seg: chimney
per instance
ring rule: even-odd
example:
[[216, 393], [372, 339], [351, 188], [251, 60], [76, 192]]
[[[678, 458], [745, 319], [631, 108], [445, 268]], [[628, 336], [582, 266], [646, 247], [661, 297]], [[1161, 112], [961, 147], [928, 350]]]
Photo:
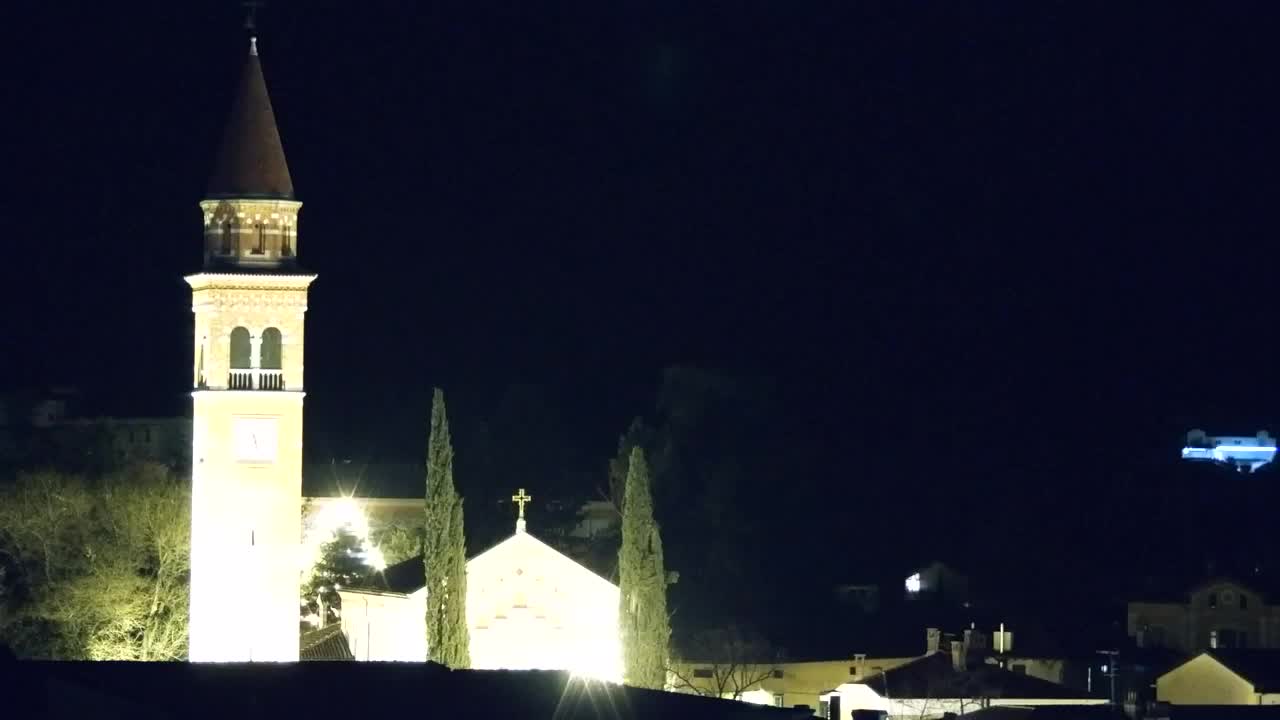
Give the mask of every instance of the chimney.
[[1012, 652], [1013, 648], [1013, 635], [1012, 631], [1006, 629], [1002, 622], [1000, 628], [994, 634], [992, 645], [992, 649], [999, 654], [1004, 654]]
[[953, 669], [957, 672], [961, 672], [965, 671], [967, 667], [965, 646], [963, 641], [957, 641], [953, 640], [950, 646]]
[[926, 654], [932, 654], [941, 650], [941, 633], [940, 629], [931, 627], [926, 629]]

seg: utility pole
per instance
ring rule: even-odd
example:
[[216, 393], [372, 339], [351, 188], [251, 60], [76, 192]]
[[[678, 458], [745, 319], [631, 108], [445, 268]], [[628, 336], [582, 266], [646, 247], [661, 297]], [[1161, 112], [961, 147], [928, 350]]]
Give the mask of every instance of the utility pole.
[[1116, 689], [1117, 659], [1120, 652], [1116, 650], [1098, 650], [1097, 654], [1108, 657], [1108, 662], [1103, 668], [1104, 675], [1108, 677], [1110, 681], [1110, 701], [1112, 705], [1116, 705]]

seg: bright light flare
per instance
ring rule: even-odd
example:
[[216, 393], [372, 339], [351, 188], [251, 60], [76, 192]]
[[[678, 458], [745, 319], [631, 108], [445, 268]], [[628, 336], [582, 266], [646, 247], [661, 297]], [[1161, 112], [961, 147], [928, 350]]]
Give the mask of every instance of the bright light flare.
[[359, 503], [353, 497], [345, 496], [321, 503], [318, 510], [308, 519], [304, 530], [303, 547], [306, 571], [307, 576], [322, 557], [322, 546], [331, 540], [339, 530], [345, 528], [359, 539], [363, 548], [361, 558], [366, 564], [378, 572], [386, 568], [385, 559], [380, 549], [374, 546], [370, 538], [370, 524]]

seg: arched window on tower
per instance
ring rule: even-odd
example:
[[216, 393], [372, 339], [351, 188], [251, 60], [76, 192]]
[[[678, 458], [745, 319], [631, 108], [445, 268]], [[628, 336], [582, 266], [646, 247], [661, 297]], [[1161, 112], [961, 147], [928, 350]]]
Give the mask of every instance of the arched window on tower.
[[232, 221], [228, 218], [222, 225], [220, 253], [224, 255], [231, 255], [233, 251], [233, 226]]
[[286, 257], [291, 257], [293, 253], [292, 246], [292, 229], [290, 225], [286, 224], [281, 227], [281, 256]]
[[235, 327], [230, 334], [230, 346], [229, 350], [230, 370], [228, 382], [228, 389], [252, 389], [251, 350], [250, 332], [244, 327]]
[[260, 255], [265, 253], [266, 245], [266, 228], [265, 223], [261, 222], [255, 223], [256, 237], [256, 244], [252, 252], [252, 254]]
[[206, 387], [204, 360], [204, 345], [202, 342], [197, 349], [197, 361], [195, 383], [195, 387], [201, 389]]
[[260, 349], [260, 390], [284, 390], [282, 367], [282, 335], [280, 329], [273, 327], [268, 327], [262, 333]]

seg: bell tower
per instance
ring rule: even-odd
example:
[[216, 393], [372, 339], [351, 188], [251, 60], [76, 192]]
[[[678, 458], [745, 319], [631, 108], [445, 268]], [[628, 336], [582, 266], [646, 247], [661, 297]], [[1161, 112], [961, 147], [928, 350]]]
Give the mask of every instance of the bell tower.
[[256, 37], [251, 37], [246, 64], [205, 199], [202, 203], [204, 260], [202, 272], [185, 277], [192, 289], [195, 336], [193, 364], [193, 441], [189, 657], [194, 662], [298, 661], [299, 636], [304, 318], [308, 288], [315, 276], [302, 272], [297, 263], [299, 209], [260, 64]]

